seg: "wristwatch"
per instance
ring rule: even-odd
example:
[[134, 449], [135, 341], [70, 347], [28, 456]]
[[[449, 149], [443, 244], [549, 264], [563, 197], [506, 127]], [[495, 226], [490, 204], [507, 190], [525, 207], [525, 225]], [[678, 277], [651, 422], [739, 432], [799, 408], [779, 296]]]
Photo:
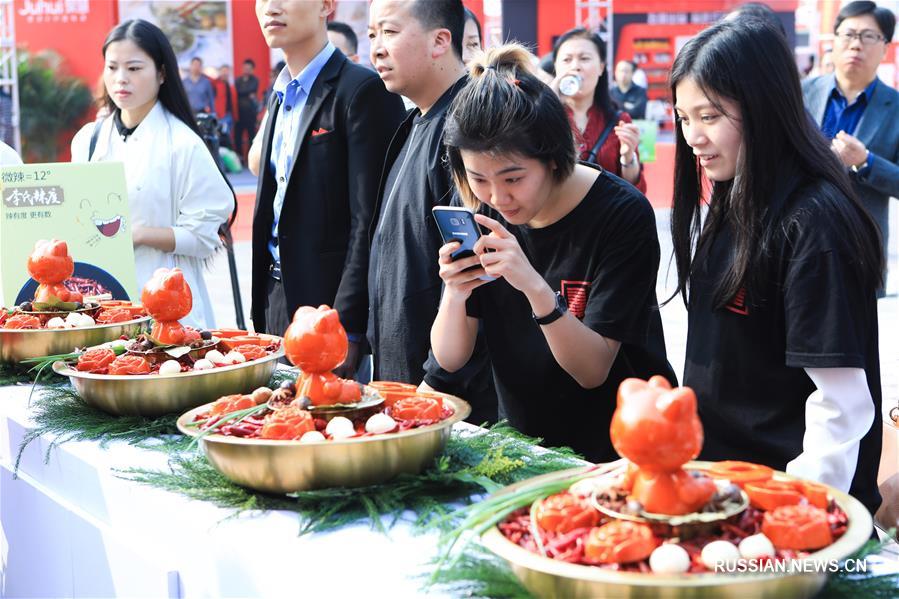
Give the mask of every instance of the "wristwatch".
[[554, 309], [547, 315], [540, 317], [532, 313], [535, 322], [540, 326], [551, 324], [563, 316], [568, 310], [567, 302], [560, 292], [555, 292], [556, 303]]
[[870, 155], [870, 151], [867, 151], [865, 161], [859, 165], [852, 165], [850, 168], [853, 172], [858, 173], [865, 169], [869, 166]]
[[618, 159], [622, 167], [629, 167], [634, 166], [637, 162], [637, 156], [635, 152], [631, 154], [631, 161], [626, 162], [623, 156]]

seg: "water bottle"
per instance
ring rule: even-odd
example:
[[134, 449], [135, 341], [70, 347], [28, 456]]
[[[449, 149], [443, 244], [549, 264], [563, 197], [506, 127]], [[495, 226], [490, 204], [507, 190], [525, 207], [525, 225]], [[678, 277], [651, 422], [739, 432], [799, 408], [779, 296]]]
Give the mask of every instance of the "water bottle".
[[580, 90], [582, 79], [579, 75], [571, 74], [562, 78], [559, 83], [559, 90], [561, 94], [568, 96], [573, 96]]

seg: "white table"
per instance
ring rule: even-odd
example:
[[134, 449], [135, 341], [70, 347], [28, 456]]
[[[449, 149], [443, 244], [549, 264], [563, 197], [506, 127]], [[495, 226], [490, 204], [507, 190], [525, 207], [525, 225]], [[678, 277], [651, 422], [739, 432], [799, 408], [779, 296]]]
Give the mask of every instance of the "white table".
[[39, 438], [26, 447], [16, 480], [11, 473], [20, 441], [31, 425], [27, 413], [28, 387], [4, 387], [0, 389], [0, 595], [8, 597], [224, 597], [269, 596], [322, 597], [421, 596], [422, 580], [414, 578], [425, 562], [435, 554], [435, 535], [413, 535], [408, 523], [397, 523], [386, 536], [364, 523], [329, 532], [298, 537], [299, 518], [291, 512], [254, 513], [231, 518], [236, 512], [116, 477], [114, 470], [130, 467], [165, 469], [165, 454], [114, 442], [103, 449], [95, 442], [70, 442], [54, 448], [46, 465], [44, 459], [50, 438]]
[[[28, 386], [0, 388], [0, 597], [354, 597], [421, 597], [423, 565], [436, 554], [435, 534], [413, 535], [409, 523], [399, 522], [385, 535], [362, 523], [332, 531], [298, 537], [299, 519], [294, 513], [273, 511], [235, 516], [235, 511], [121, 479], [114, 470], [132, 467], [160, 470], [167, 468], [165, 453], [112, 442], [104, 449], [94, 442], [70, 442], [52, 449], [49, 462], [43, 462], [51, 438], [41, 437], [30, 444], [23, 455], [17, 479], [11, 473], [21, 439], [32, 426], [27, 409]], [[899, 573], [899, 551], [894, 544], [879, 556], [877, 571]]]

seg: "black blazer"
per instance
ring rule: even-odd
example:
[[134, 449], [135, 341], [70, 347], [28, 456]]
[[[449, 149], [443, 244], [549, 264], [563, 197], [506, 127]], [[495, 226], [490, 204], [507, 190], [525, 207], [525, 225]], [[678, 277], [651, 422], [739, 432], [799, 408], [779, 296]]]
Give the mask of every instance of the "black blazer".
[[[337, 49], [316, 79], [308, 98], [299, 126], [299, 142], [288, 177], [288, 186], [279, 222], [279, 245], [283, 282], [290, 318], [299, 306], [329, 304], [339, 311], [342, 323], [348, 332], [365, 334], [368, 315], [367, 271], [368, 267], [368, 232], [377, 199], [380, 169], [391, 137], [403, 119], [405, 111], [400, 97], [388, 92], [376, 73], [350, 61]], [[253, 226], [252, 255], [252, 320], [257, 331], [264, 331], [269, 269], [272, 259], [268, 247], [274, 215], [273, 206], [277, 185], [270, 166], [273, 138], [279, 107], [277, 95], [273, 93], [268, 106], [269, 116], [264, 134]], [[266, 331], [280, 336], [285, 331]]]

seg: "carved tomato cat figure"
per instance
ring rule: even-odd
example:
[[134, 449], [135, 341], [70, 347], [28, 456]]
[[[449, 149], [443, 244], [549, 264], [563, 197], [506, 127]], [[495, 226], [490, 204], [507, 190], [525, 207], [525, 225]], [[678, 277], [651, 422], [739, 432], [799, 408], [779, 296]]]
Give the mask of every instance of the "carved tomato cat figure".
[[315, 308], [303, 305], [295, 313], [292, 321], [284, 335], [284, 348], [288, 360], [306, 373], [321, 373], [328, 372], [338, 366], [345, 360], [348, 349], [348, 341], [346, 333], [340, 321], [337, 311], [325, 305]]
[[74, 261], [68, 253], [67, 242], [59, 240], [52, 239], [37, 241], [32, 252], [27, 261], [27, 269], [30, 275], [39, 283], [60, 283], [72, 275], [74, 271]]
[[60, 240], [38, 240], [27, 262], [27, 269], [32, 278], [39, 283], [38, 288], [35, 294], [34, 301], [54, 305], [64, 302], [80, 302], [83, 298], [81, 293], [68, 290], [62, 283], [74, 273], [74, 260], [69, 256], [66, 242]]
[[161, 268], [157, 269], [143, 288], [141, 299], [143, 305], [154, 319], [158, 321], [173, 321], [187, 316], [192, 308], [192, 294], [181, 269], [176, 267], [171, 269]]
[[142, 304], [155, 321], [151, 331], [151, 337], [160, 344], [180, 344], [185, 342], [186, 330], [177, 320], [188, 315], [192, 308], [192, 294], [189, 286], [184, 278], [183, 272], [178, 268], [169, 269], [161, 268], [156, 270], [151, 278], [144, 286], [141, 297]]
[[648, 381], [632, 378], [622, 382], [618, 390], [617, 408], [613, 416], [610, 430], [612, 443], [618, 453], [636, 465], [636, 470], [631, 471], [631, 497], [641, 503], [646, 511], [660, 514], [679, 515], [695, 511], [709, 500], [716, 490], [713, 480], [705, 476], [695, 477], [683, 470], [682, 465], [699, 454], [703, 440], [703, 429], [697, 413], [697, 399], [692, 389], [685, 387], [672, 388], [666, 379], [656, 375]]

